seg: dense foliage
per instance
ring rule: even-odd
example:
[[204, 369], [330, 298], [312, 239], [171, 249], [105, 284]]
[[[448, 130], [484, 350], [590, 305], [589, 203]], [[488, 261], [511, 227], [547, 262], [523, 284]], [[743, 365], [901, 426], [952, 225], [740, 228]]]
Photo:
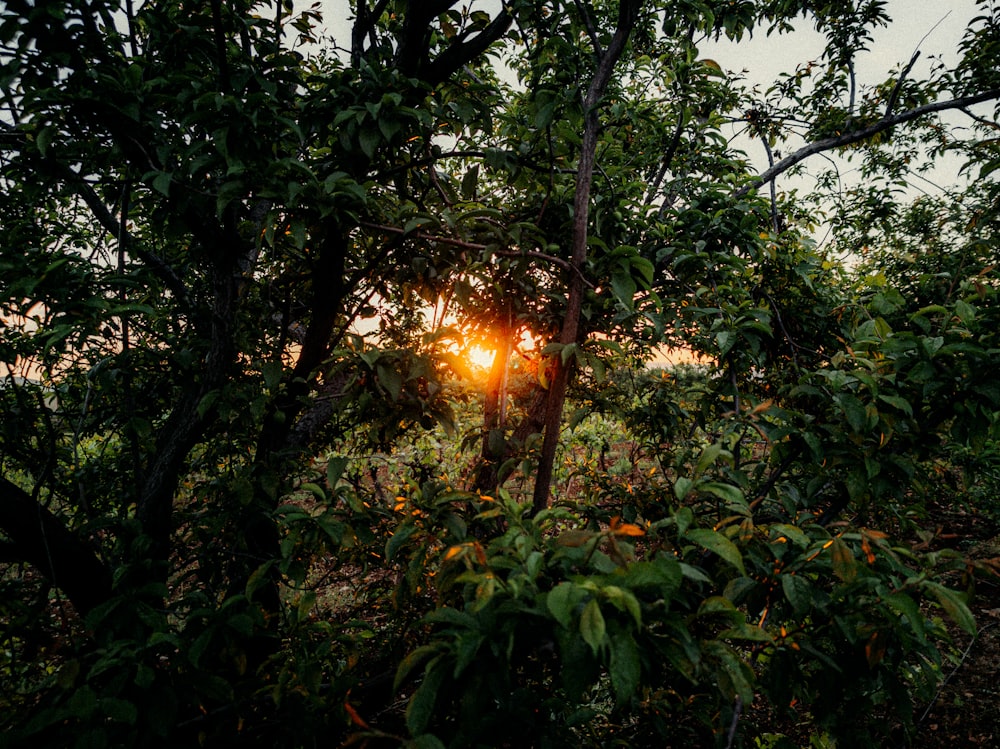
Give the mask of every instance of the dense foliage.
[[[912, 731], [914, 706], [931, 698], [950, 654], [947, 622], [973, 632], [966, 589], [980, 569], [957, 553], [908, 543], [927, 502], [987, 502], [1000, 482], [997, 125], [1000, 7], [980, 0], [952, 69], [937, 62], [923, 81], [908, 63], [877, 81], [858, 81], [853, 60], [891, 20], [884, 3], [789, 0], [508, 0], [492, 5], [400, 0], [354, 2], [351, 38], [324, 38], [318, 9], [261, 0], [7, 0], [0, 12], [0, 201], [5, 221], [0, 251], [0, 746], [389, 746], [794, 746], [780, 726], [806, 722], [818, 741], [883, 746], [886, 731]], [[806, 24], [825, 35], [825, 51], [766, 88], [752, 88], [706, 55], [707, 45], [792, 32]], [[965, 165], [949, 191], [913, 198], [911, 175], [947, 155]], [[774, 183], [818, 153], [836, 157], [798, 192], [780, 193]], [[646, 366], [664, 347], [682, 351], [694, 363], [658, 369]], [[495, 352], [481, 373], [463, 357], [474, 344]], [[739, 144], [766, 152], [770, 167], [759, 175]], [[849, 160], [863, 179], [844, 188], [835, 167]]]

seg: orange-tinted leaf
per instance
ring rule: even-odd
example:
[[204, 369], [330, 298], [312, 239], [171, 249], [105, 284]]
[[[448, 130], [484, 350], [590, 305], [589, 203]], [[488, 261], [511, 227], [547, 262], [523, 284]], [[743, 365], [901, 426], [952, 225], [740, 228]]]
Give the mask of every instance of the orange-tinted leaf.
[[852, 552], [840, 537], [837, 537], [832, 540], [831, 548], [833, 572], [839, 578], [845, 582], [851, 582], [856, 578], [857, 572], [857, 565]]
[[348, 715], [352, 723], [362, 728], [367, 729], [371, 728], [366, 722], [349, 702], [346, 699], [344, 703], [344, 708]]
[[645, 535], [645, 530], [639, 526], [634, 524], [625, 523], [614, 528], [614, 533], [617, 535], [628, 536], [632, 536], [636, 537]]
[[886, 647], [885, 638], [881, 636], [880, 631], [874, 631], [865, 646], [865, 653], [869, 666], [873, 668], [881, 662], [885, 655], [886, 651]]
[[866, 557], [867, 562], [870, 564], [874, 564], [876, 558], [872, 550], [867, 536], [862, 535], [862, 549]]
[[479, 541], [475, 541], [473, 544], [474, 551], [478, 562], [483, 566], [487, 566], [487, 559], [484, 548]]

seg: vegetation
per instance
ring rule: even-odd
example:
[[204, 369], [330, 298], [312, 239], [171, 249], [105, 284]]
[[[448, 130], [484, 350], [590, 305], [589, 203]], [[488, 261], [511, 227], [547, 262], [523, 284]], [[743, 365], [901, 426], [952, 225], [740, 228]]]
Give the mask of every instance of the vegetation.
[[[912, 61], [875, 82], [858, 81], [854, 60], [890, 20], [884, 3], [789, 0], [505, 0], [486, 10], [451, 2], [355, 2], [351, 39], [322, 38], [318, 10], [262, 0], [7, 0], [0, 12], [0, 201], [5, 221], [0, 247], [0, 744], [46, 746], [648, 746], [878, 746], [913, 735], [916, 708], [933, 697], [953, 651], [948, 631], [976, 629], [967, 599], [974, 578], [997, 568], [913, 539], [931, 502], [997, 515], [1000, 312], [996, 109], [1000, 96], [1000, 7], [980, 0], [952, 68], [936, 62], [921, 80]], [[705, 56], [709, 42], [788, 33], [811, 24], [827, 39], [824, 53], [762, 90]], [[948, 156], [964, 164], [964, 185], [914, 199], [904, 188], [918, 171]], [[777, 191], [776, 179], [833, 156], [801, 193]], [[682, 350], [693, 363], [657, 369], [647, 365], [662, 349]], [[862, 181], [839, 188], [837, 162], [855, 164]], [[758, 174], [739, 144], [766, 152], [771, 166]], [[493, 353], [481, 371], [465, 356], [476, 345]]]

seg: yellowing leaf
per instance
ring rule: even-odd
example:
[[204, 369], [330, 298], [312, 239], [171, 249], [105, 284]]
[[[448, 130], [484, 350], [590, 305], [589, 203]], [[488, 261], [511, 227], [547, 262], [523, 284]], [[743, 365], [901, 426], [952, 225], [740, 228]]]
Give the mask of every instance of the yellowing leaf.
[[595, 537], [594, 532], [579, 530], [569, 530], [560, 534], [556, 542], [560, 545], [570, 547], [579, 547], [586, 543]]
[[852, 552], [840, 537], [832, 539], [831, 548], [833, 571], [838, 578], [845, 582], [851, 582], [857, 577], [857, 565]]

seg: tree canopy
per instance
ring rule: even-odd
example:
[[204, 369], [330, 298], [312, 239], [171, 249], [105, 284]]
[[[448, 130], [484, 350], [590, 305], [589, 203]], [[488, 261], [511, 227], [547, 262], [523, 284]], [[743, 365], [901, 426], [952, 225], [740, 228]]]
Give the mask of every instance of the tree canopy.
[[[0, 12], [0, 196], [6, 228], [0, 239], [0, 713], [10, 742], [68, 746], [309, 746], [333, 740], [417, 746], [607, 746], [610, 734], [640, 746], [672, 739], [728, 747], [753, 740], [757, 715], [802, 707], [818, 730], [851, 745], [881, 745], [873, 710], [912, 730], [914, 702], [932, 695], [948, 645], [941, 614], [968, 631], [975, 627], [961, 582], [977, 571], [959, 554], [916, 550], [904, 540], [944, 470], [974, 482], [974, 460], [998, 460], [998, 103], [1000, 99], [1000, 7], [980, 0], [952, 68], [938, 62], [919, 80], [912, 60], [875, 81], [859, 81], [854, 60], [891, 21], [886, 2], [781, 0], [504, 0], [487, 9], [450, 1], [353, 1], [350, 38], [324, 37], [319, 9], [263, 0], [7, 0]], [[752, 86], [707, 56], [710, 43], [794, 33], [805, 24], [825, 35], [825, 50], [770, 85]], [[948, 188], [916, 194], [913, 177], [948, 156], [963, 167]], [[664, 348], [684, 351], [695, 365], [658, 370], [646, 366]], [[478, 376], [464, 355], [475, 344], [491, 351], [492, 364]], [[783, 192], [775, 181], [809, 166], [812, 177]], [[844, 187], [836, 166], [855, 164], [861, 181]], [[750, 142], [769, 157], [761, 172], [742, 149]]]

